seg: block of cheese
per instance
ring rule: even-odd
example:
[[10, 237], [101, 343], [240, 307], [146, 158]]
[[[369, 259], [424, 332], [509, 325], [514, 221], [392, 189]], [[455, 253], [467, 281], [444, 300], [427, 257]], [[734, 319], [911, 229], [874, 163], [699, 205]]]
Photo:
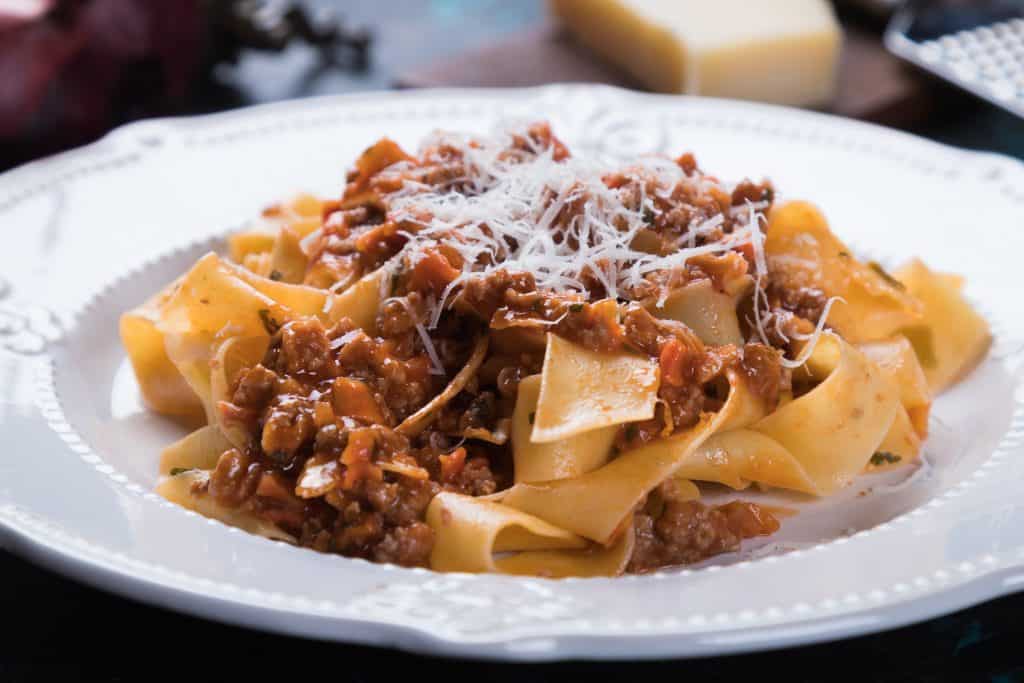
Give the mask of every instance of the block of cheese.
[[550, 0], [551, 12], [560, 19], [576, 39], [607, 60], [629, 72], [643, 84], [655, 91], [747, 99], [800, 106], [826, 105], [834, 94], [841, 43], [841, 30], [828, 0]]

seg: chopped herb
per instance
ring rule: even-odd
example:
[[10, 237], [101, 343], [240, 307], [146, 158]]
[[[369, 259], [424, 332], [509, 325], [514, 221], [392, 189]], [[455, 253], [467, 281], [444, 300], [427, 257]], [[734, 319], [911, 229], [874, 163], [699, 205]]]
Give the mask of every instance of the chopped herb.
[[275, 269], [271, 271], [269, 275], [269, 279], [273, 281], [279, 281], [283, 279], [283, 274], [279, 271]]
[[536, 312], [540, 312], [542, 309], [542, 299], [537, 299], [539, 300], [534, 301], [531, 307], [532, 311]]
[[174, 467], [176, 468], [171, 468], [170, 472], [170, 476], [176, 476], [186, 472], [192, 471], [197, 468]]
[[762, 193], [761, 201], [774, 202], [774, 190], [771, 186], [765, 187]]
[[277, 333], [281, 326], [271, 315], [269, 309], [259, 309], [258, 314], [268, 334], [273, 335]]
[[838, 255], [843, 258], [850, 258], [850, 253], [845, 251], [839, 251]]
[[905, 290], [905, 285], [893, 277], [879, 264], [876, 262], [872, 261], [867, 264], [869, 268], [870, 268], [891, 286], [900, 290]]
[[530, 412], [528, 416], [528, 420], [530, 425], [533, 425], [535, 421], [535, 412]]
[[569, 310], [574, 313], [577, 313], [582, 311], [584, 307], [584, 303], [574, 303], [569, 306]]
[[873, 465], [878, 466], [889, 464], [893, 464], [901, 461], [901, 456], [889, 452], [881, 451], [873, 454], [870, 459], [870, 463]]
[[397, 291], [398, 287], [400, 281], [401, 273], [396, 271], [392, 274], [390, 282], [390, 293], [393, 294]]
[[642, 216], [644, 223], [653, 224], [655, 217], [655, 213], [652, 207], [647, 206], [644, 207]]

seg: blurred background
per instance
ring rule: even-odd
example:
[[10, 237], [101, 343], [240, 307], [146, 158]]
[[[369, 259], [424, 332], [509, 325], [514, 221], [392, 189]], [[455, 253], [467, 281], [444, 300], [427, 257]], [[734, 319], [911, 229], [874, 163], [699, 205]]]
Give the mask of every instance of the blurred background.
[[[593, 31], [579, 15], [617, 4], [591, 0], [423, 0], [0, 0], [0, 170], [95, 139], [117, 124], [146, 117], [204, 113], [290, 98], [404, 87], [459, 86], [523, 86], [559, 81], [594, 81], [644, 89], [658, 83], [648, 70], [661, 68], [654, 53], [640, 67], [594, 43]], [[1024, 105], [1024, 23], [1012, 19], [1024, 15], [1020, 2], [976, 0], [902, 3], [891, 0], [837, 0], [834, 4], [843, 46], [836, 66], [825, 67], [829, 96], [819, 101], [781, 100], [908, 130], [952, 144], [1024, 156], [1024, 126], [1012, 111]], [[654, 21], [672, 27], [673, 2], [650, 2]], [[789, 67], [785, 60], [819, 60], [820, 53], [801, 54], [798, 44], [779, 62], [780, 73]], [[1001, 22], [1008, 28], [972, 39], [972, 30]], [[732, 87], [725, 94], [764, 100], [763, 93]], [[1000, 81], [1002, 101], [987, 89], [986, 79]], [[791, 0], [758, 0], [757, 6], [789, 5]], [[827, 0], [798, 0], [799, 12]], [[749, 66], [740, 59], [728, 67], [739, 72]], [[813, 38], [822, 27], [800, 28]], [[657, 89], [693, 89], [686, 84]], [[691, 0], [684, 5], [714, 5]]]

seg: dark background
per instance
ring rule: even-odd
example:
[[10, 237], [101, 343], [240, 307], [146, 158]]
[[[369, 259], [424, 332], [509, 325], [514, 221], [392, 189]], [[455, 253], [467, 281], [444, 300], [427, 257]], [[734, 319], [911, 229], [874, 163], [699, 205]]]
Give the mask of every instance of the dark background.
[[[533, 682], [590, 679], [626, 680], [672, 678], [714, 681], [767, 677], [793, 681], [1024, 681], [1024, 595], [1010, 596], [922, 624], [872, 636], [785, 651], [704, 660], [633, 663], [568, 663], [549, 665], [515, 665], [426, 658], [386, 650], [301, 640], [229, 627], [141, 605], [86, 588], [0, 551], [0, 610], [9, 626], [7, 635], [0, 638], [0, 682], [24, 680], [258, 680], [379, 681], [412, 674], [417, 680], [462, 679]], [[303, 6], [337, 8], [351, 23], [367, 25], [373, 33], [369, 65], [363, 71], [322, 63], [316, 49], [297, 42], [280, 52], [243, 52], [237, 64], [222, 64], [192, 85], [186, 97], [163, 108], [160, 113], [197, 113], [308, 95], [389, 88], [425, 64], [490, 44], [542, 22], [544, 13], [541, 0], [382, 0], [345, 3], [320, 0], [303, 2]], [[950, 144], [1024, 157], [1024, 123], [1010, 115], [937, 84], [940, 104], [928, 118], [909, 127], [912, 132]], [[0, 145], [0, 168], [22, 161], [44, 146]]]

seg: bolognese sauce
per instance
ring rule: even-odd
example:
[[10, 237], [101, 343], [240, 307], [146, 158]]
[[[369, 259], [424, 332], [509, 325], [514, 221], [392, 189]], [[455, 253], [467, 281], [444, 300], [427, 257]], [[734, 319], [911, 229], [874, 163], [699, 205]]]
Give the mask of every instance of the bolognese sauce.
[[[782, 362], [787, 344], [760, 339], [739, 344], [707, 345], [684, 323], [658, 318], [644, 302], [694, 282], [708, 281], [716, 291], [734, 290], [733, 284], [748, 277], [756, 255], [746, 248], [700, 254], [613, 292], [599, 260], [580, 272], [578, 287], [563, 289], [539, 284], [535, 273], [500, 265], [499, 255], [483, 249], [474, 258], [490, 267], [478, 277], [462, 278], [468, 252], [450, 246], [462, 239], [456, 225], [430, 249], [404, 249], [434, 218], [429, 208], [416, 206], [417, 193], [444, 191], [455, 200], [481, 191], [466, 156], [468, 147], [437, 142], [414, 158], [387, 139], [367, 150], [349, 174], [343, 197], [327, 204], [322, 228], [306, 239], [310, 257], [304, 283], [340, 292], [366, 274], [385, 267], [389, 295], [369, 331], [344, 318], [329, 328], [314, 318], [287, 322], [274, 331], [264, 360], [238, 373], [228, 399], [216, 406], [222, 420], [246, 429], [250, 446], [224, 451], [206, 485], [207, 493], [226, 506], [244, 509], [292, 534], [300, 544], [321, 551], [409, 566], [427, 566], [435, 536], [423, 519], [430, 501], [442, 490], [483, 497], [512, 485], [512, 456], [507, 431], [521, 379], [541, 371], [545, 334], [556, 334], [593, 351], [641, 353], [657, 362], [661, 380], [655, 417], [620, 426], [614, 448], [621, 453], [694, 426], [702, 413], [718, 411], [725, 399], [723, 380], [728, 373], [742, 373], [752, 390], [771, 408], [790, 387], [790, 372]], [[641, 166], [605, 175], [602, 182], [627, 208], [643, 213], [645, 225], [633, 238], [636, 249], [659, 256], [712, 243], [737, 230], [746, 210], [769, 210], [775, 194], [770, 184], [745, 181], [729, 191], [701, 175], [692, 154], [660, 162], [674, 165], [684, 179], [668, 188]], [[711, 508], [692, 500], [675, 500], [668, 485], [661, 486], [656, 507], [645, 501], [633, 517], [637, 543], [627, 570], [637, 572], [701, 559], [735, 549], [742, 539], [773, 532], [779, 525], [770, 513], [749, 502]], [[493, 339], [475, 376], [417, 434], [402, 433], [401, 424], [439, 395], [473, 352], [474, 340], [486, 331]], [[511, 164], [545, 152], [560, 162], [570, 154], [545, 124], [536, 124], [513, 138], [501, 157]], [[568, 200], [547, 219], [553, 239], [576, 239], [557, 229], [571, 224], [590, 198], [567, 189]], [[819, 306], [813, 293], [789, 299], [766, 284], [780, 316], [798, 317]]]

